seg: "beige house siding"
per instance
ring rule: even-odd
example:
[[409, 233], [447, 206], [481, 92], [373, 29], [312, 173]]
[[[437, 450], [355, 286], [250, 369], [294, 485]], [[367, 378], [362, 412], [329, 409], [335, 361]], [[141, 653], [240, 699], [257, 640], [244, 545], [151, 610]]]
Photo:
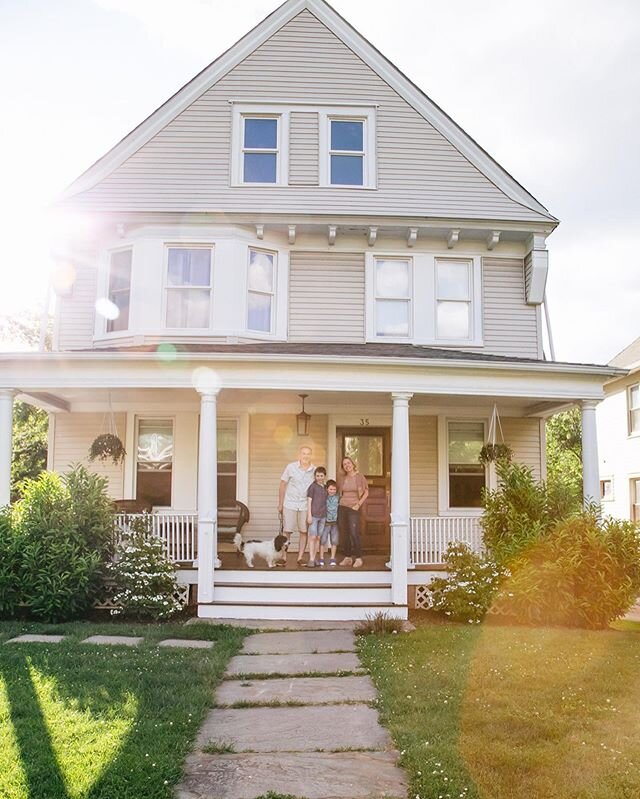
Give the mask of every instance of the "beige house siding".
[[540, 480], [543, 472], [542, 465], [545, 454], [542, 449], [540, 422], [538, 418], [507, 418], [501, 419], [505, 442], [514, 450], [514, 460], [531, 468], [535, 477]]
[[365, 339], [365, 266], [364, 253], [310, 253], [293, 251], [290, 256], [289, 340], [297, 342], [347, 342], [362, 343]]
[[[311, 13], [305, 9], [240, 63], [99, 184], [69, 201], [75, 207], [113, 211], [224, 211], [287, 213], [372, 213], [484, 219], [536, 220], [540, 215], [509, 198]], [[303, 103], [331, 106], [342, 104], [377, 105], [377, 191], [307, 187], [230, 187], [232, 101], [237, 103]], [[300, 148], [308, 149], [303, 162], [311, 164], [317, 146], [305, 131], [304, 144], [295, 143], [295, 175], [300, 177]], [[309, 165], [301, 171], [309, 176]]]
[[69, 294], [58, 298], [56, 307], [57, 335], [55, 343], [56, 348], [61, 350], [87, 348], [91, 348], [93, 344], [95, 317], [95, 306], [97, 291], [97, 268], [89, 266], [77, 264], [75, 279]]
[[[67, 473], [72, 466], [79, 463], [108, 480], [108, 493], [115, 499], [123, 498], [123, 465], [116, 466], [109, 462], [103, 464], [97, 461], [92, 463], [88, 461], [88, 451], [92, 442], [103, 430], [104, 413], [60, 413], [55, 415], [55, 427], [51, 465], [53, 470], [60, 473]], [[125, 439], [126, 415], [120, 413], [115, 415], [116, 423], [120, 436]]]
[[317, 113], [299, 112], [292, 112], [290, 118], [289, 184], [293, 186], [317, 186], [319, 182], [319, 118]]
[[484, 311], [483, 326], [484, 346], [481, 351], [496, 354], [535, 358], [540, 357], [536, 307], [527, 305], [525, 299], [524, 267], [521, 259], [491, 258], [483, 258], [483, 297]]
[[256, 414], [250, 417], [249, 451], [249, 506], [252, 520], [243, 528], [243, 534], [267, 538], [278, 533], [278, 521], [277, 506], [280, 477], [286, 465], [297, 459], [300, 446], [309, 445], [313, 451], [312, 462], [317, 465], [326, 465], [327, 449], [327, 416], [316, 414], [312, 415], [310, 436], [302, 438], [297, 435], [295, 427], [295, 418], [291, 415]]
[[437, 439], [437, 416], [410, 416], [410, 511], [412, 516], [425, 516], [438, 515], [438, 462]]

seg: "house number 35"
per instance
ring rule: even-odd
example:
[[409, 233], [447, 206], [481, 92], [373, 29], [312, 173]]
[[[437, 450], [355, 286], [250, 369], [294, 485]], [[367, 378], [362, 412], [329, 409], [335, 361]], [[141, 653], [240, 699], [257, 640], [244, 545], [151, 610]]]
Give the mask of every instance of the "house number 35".
[[370, 425], [370, 421], [369, 418], [361, 418], [360, 421], [360, 426], [368, 427]]

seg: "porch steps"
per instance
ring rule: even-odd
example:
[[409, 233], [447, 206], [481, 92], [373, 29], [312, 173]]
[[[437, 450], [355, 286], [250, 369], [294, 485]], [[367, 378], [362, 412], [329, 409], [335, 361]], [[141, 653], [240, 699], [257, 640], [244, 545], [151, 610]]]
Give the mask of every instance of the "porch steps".
[[307, 570], [279, 572], [275, 570], [221, 571], [216, 573], [213, 603], [199, 603], [198, 614], [200, 618], [303, 620], [360, 620], [380, 612], [396, 617], [407, 618], [407, 607], [394, 605], [391, 601], [391, 576], [389, 572], [379, 572]]

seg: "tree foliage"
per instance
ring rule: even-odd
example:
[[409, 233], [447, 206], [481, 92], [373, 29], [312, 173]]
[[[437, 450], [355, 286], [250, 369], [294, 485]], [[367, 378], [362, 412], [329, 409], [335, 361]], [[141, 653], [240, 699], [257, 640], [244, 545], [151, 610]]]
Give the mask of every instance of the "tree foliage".
[[546, 423], [547, 449], [547, 468], [549, 480], [555, 483], [563, 483], [578, 494], [582, 494], [582, 441], [581, 416], [579, 407], [554, 415]]

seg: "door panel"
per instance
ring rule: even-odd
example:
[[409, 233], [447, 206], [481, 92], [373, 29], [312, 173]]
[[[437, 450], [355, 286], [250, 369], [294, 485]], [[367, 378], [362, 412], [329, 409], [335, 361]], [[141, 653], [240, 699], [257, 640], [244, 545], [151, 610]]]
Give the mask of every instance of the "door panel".
[[361, 511], [361, 531], [364, 554], [389, 554], [390, 550], [389, 503], [390, 499], [390, 430], [386, 428], [359, 428], [338, 428], [336, 452], [338, 457], [337, 474], [341, 474], [341, 461], [345, 456], [353, 459], [361, 473], [366, 477], [369, 487], [369, 496]]

